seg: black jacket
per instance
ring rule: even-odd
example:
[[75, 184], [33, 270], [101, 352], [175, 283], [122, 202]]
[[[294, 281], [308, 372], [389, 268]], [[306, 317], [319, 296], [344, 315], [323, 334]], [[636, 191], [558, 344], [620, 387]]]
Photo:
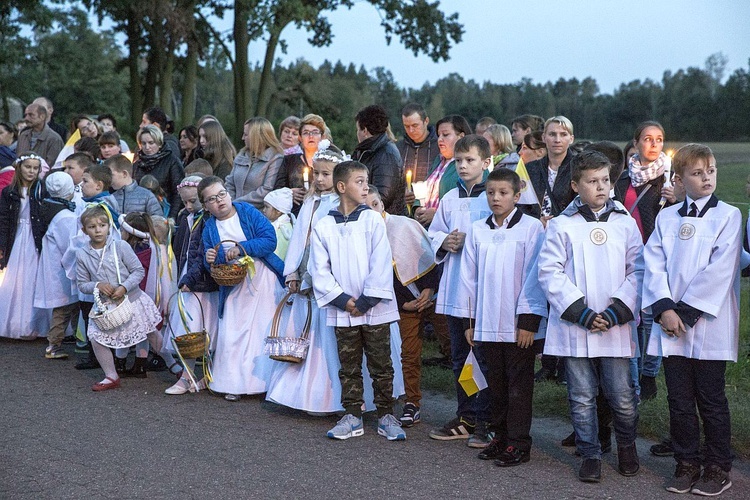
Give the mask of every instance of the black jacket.
[[[304, 169], [307, 165], [304, 152], [285, 155], [278, 172], [274, 186], [274, 190], [280, 189], [286, 187], [291, 189], [298, 188], [304, 188], [304, 184], [303, 173]], [[301, 205], [294, 202], [292, 212], [296, 216], [300, 212]], [[313, 178], [313, 174], [311, 170], [309, 173], [309, 185], [312, 186]]]
[[[574, 155], [569, 149], [560, 167], [552, 189], [548, 194], [551, 202], [551, 216], [558, 216], [572, 201], [575, 197], [575, 193], [572, 189], [571, 184], [571, 161]], [[526, 167], [533, 187], [540, 204], [543, 203], [544, 195], [549, 189], [548, 176], [549, 158], [546, 156], [540, 159], [530, 162]], [[531, 206], [525, 205], [518, 205], [525, 212], [537, 218], [541, 216], [541, 207], [538, 205]]]
[[403, 199], [405, 186], [402, 177], [402, 159], [396, 146], [385, 133], [366, 139], [357, 145], [353, 153], [352, 157], [367, 166], [369, 170], [369, 182], [377, 187], [380, 192], [385, 210], [393, 214], [401, 214], [404, 210], [404, 204]]
[[[0, 249], [3, 253], [0, 263], [0, 269], [6, 268], [14, 242], [20, 213], [22, 200], [19, 190], [11, 185], [4, 188], [0, 194]], [[47, 228], [44, 222], [42, 202], [47, 195], [43, 183], [35, 181], [29, 190], [30, 213], [32, 232], [37, 252], [41, 252], [43, 238]]]
[[177, 261], [177, 268], [180, 275], [187, 262], [188, 266], [186, 274], [179, 279], [179, 287], [186, 284], [190, 290], [196, 292], [209, 292], [218, 291], [219, 287], [210, 275], [203, 264], [203, 260], [205, 252], [203, 247], [202, 234], [206, 215], [200, 219], [193, 230], [188, 225], [188, 213], [185, 209], [179, 216], [177, 221], [178, 225], [172, 243], [173, 250]]
[[182, 207], [182, 202], [177, 191], [176, 187], [184, 176], [184, 170], [181, 161], [175, 158], [173, 154], [169, 154], [161, 158], [155, 165], [147, 167], [141, 160], [137, 160], [133, 165], [133, 179], [139, 182], [144, 176], [149, 174], [155, 177], [166, 194], [170, 207], [169, 217], [176, 218], [179, 211]]
[[428, 125], [428, 135], [426, 139], [419, 143], [415, 143], [407, 134], [403, 140], [397, 142], [396, 146], [401, 156], [404, 170], [411, 169], [413, 172], [413, 181], [424, 181], [434, 161], [440, 154], [437, 142], [437, 136], [433, 127]]

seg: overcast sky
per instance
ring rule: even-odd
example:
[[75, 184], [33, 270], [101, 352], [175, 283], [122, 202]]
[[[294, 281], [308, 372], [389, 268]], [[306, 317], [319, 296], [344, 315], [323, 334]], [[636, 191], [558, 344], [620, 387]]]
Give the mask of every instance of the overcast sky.
[[[289, 44], [288, 54], [276, 53], [286, 64], [301, 57], [317, 66], [325, 60], [362, 64], [369, 70], [381, 65], [391, 71], [396, 82], [403, 87], [419, 88], [426, 82], [433, 83], [453, 72], [478, 82], [515, 83], [526, 77], [538, 82], [576, 77], [580, 80], [588, 76], [595, 78], [602, 93], [610, 93], [622, 83], [649, 78], [659, 81], [665, 70], [675, 71], [692, 66], [702, 68], [707, 57], [721, 51], [729, 58], [727, 76], [737, 68], [747, 68], [750, 55], [750, 0], [624, 0], [507, 1], [503, 0], [442, 0], [440, 9], [448, 13], [458, 12], [465, 31], [462, 42], [454, 47], [447, 62], [434, 63], [426, 56], [415, 57], [395, 40], [387, 47], [377, 11], [367, 2], [361, 1], [351, 10], [342, 9], [327, 15], [333, 26], [334, 42], [327, 48], [313, 48], [306, 42], [308, 34], [290, 27], [281, 35]], [[261, 61], [265, 47], [251, 43], [251, 60]]]

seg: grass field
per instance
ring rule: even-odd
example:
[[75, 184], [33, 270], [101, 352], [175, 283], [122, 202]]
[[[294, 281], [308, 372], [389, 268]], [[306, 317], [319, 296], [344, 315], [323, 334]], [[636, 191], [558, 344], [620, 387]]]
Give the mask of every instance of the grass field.
[[[742, 278], [740, 332], [740, 345], [738, 363], [728, 363], [726, 375], [726, 391], [732, 418], [732, 444], [737, 455], [745, 459], [750, 458], [750, 357], [750, 279]], [[709, 143], [717, 159], [718, 179], [716, 194], [720, 199], [738, 207], [746, 221], [750, 199], [746, 193], [746, 185], [750, 170], [750, 143]], [[639, 406], [640, 413], [639, 434], [657, 440], [669, 433], [669, 416], [666, 398], [666, 390], [662, 373], [658, 378], [659, 392], [655, 400], [645, 402]], [[536, 416], [557, 416], [569, 418], [566, 387], [550, 382], [535, 384], [534, 411]], [[423, 371], [423, 388], [442, 391], [448, 394], [455, 394], [452, 371], [426, 366]], [[437, 354], [437, 342], [425, 342], [425, 358]], [[667, 143], [665, 149], [676, 149], [685, 143]]]

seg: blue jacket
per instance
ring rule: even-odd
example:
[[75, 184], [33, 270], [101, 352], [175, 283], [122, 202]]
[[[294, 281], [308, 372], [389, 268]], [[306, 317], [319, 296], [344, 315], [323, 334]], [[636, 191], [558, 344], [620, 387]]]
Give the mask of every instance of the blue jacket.
[[[247, 240], [239, 243], [250, 257], [260, 260], [276, 274], [280, 284], [284, 285], [283, 269], [284, 263], [274, 252], [277, 243], [275, 230], [269, 221], [255, 207], [245, 202], [232, 202], [237, 211], [243, 232]], [[207, 218], [202, 234], [203, 246], [206, 250], [214, 247], [221, 241], [219, 235], [215, 217], [211, 216]], [[231, 286], [219, 286], [219, 318], [223, 317], [224, 305], [227, 297], [232, 290]], [[218, 265], [226, 262], [223, 249], [220, 245], [216, 261]], [[204, 256], [204, 265], [208, 270], [210, 267]]]

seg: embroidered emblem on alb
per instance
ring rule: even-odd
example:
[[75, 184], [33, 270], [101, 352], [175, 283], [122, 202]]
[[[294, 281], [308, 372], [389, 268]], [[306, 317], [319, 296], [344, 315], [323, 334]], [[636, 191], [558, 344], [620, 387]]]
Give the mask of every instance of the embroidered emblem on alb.
[[601, 245], [607, 242], [607, 234], [602, 228], [596, 228], [591, 231], [590, 236], [591, 241], [596, 245]]
[[685, 223], [680, 226], [679, 233], [679, 238], [682, 240], [687, 240], [693, 237], [695, 233], [695, 226], [689, 223]]
[[493, 235], [493, 243], [499, 243], [505, 240], [505, 234], [501, 233], [496, 233], [498, 234]]
[[347, 225], [343, 225], [339, 230], [341, 236], [346, 237], [350, 236], [352, 232], [351, 228], [346, 226]]
[[468, 211], [471, 203], [465, 202], [460, 205], [460, 210], [464, 212]]

